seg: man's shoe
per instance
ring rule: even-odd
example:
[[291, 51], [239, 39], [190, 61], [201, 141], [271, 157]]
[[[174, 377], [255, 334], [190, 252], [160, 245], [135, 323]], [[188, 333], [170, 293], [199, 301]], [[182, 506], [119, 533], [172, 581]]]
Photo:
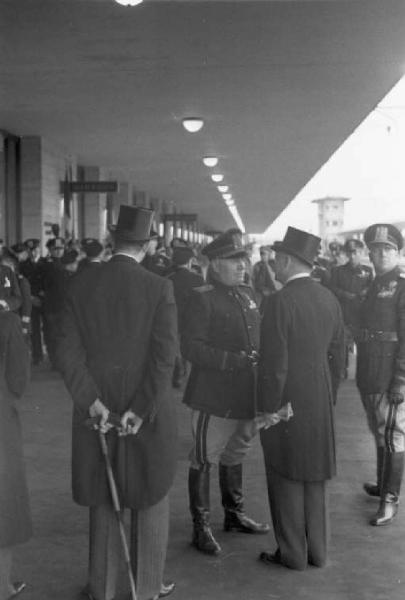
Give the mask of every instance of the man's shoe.
[[381, 526], [386, 525], [392, 522], [396, 515], [398, 510], [399, 503], [399, 499], [397, 495], [391, 493], [387, 493], [382, 499], [378, 510], [376, 514], [370, 519], [369, 524], [375, 526]]
[[363, 488], [366, 493], [370, 496], [375, 497], [379, 497], [380, 495], [380, 491], [379, 486], [375, 483], [367, 482], [363, 484]]
[[226, 511], [225, 514], [224, 527], [224, 531], [228, 532], [234, 530], [244, 533], [255, 534], [265, 534], [269, 532], [270, 528], [268, 524], [264, 523], [264, 524], [256, 522], [245, 514], [245, 513], [233, 511]]
[[174, 590], [176, 586], [177, 585], [173, 582], [169, 582], [165, 583], [161, 584], [160, 592], [151, 599], [152, 600], [157, 600], [164, 597], [169, 596]]
[[15, 582], [11, 585], [13, 586], [13, 590], [10, 596], [9, 595], [9, 600], [16, 597], [19, 594], [26, 588], [26, 583], [24, 582]]
[[261, 552], [259, 556], [259, 560], [265, 564], [269, 565], [276, 564], [281, 564], [281, 556], [280, 551], [278, 548], [275, 553], [266, 552], [266, 551]]
[[207, 554], [213, 555], [217, 555], [221, 552], [221, 548], [215, 539], [212, 533], [211, 529], [208, 525], [200, 523], [196, 523], [194, 526], [192, 545], [196, 547], [200, 551]]

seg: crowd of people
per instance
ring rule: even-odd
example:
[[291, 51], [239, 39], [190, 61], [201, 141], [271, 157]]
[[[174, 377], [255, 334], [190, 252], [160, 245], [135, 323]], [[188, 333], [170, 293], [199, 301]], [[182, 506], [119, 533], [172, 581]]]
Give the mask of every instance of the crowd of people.
[[[35, 365], [44, 359], [42, 332], [51, 366], [60, 372], [73, 399], [72, 480], [74, 502], [89, 507], [89, 570], [84, 595], [93, 600], [113, 600], [116, 591], [122, 533], [115, 502], [131, 513], [128, 567], [139, 600], [156, 600], [173, 592], [175, 584], [163, 580], [169, 525], [168, 496], [176, 470], [176, 413], [171, 388], [184, 386], [184, 403], [190, 409], [192, 441], [189, 458], [188, 487], [194, 549], [213, 556], [223, 552], [209, 523], [211, 471], [217, 465], [225, 531], [265, 535], [271, 527], [245, 514], [243, 487], [243, 462], [256, 435], [261, 437], [272, 522], [277, 548], [259, 554], [264, 565], [280, 564], [298, 570], [327, 564], [329, 521], [326, 484], [336, 473], [334, 410], [340, 378], [347, 376], [350, 353], [357, 352], [357, 384], [376, 448], [377, 481], [364, 483], [364, 492], [379, 499], [378, 509], [369, 522], [374, 526], [389, 525], [398, 509], [404, 462], [405, 402], [405, 281], [399, 268], [403, 237], [391, 224], [376, 224], [365, 229], [364, 242], [350, 238], [341, 249], [331, 247], [328, 260], [320, 256], [320, 238], [290, 226], [283, 240], [260, 248], [260, 261], [251, 265], [251, 249], [244, 244], [241, 232], [235, 228], [219, 235], [199, 252], [183, 239], [174, 239], [168, 253], [152, 228], [153, 210], [121, 205], [116, 227], [112, 228], [112, 246], [104, 247], [97, 239], [85, 238], [78, 249], [57, 236], [48, 241], [49, 257], [39, 257], [39, 240], [31, 239], [2, 250], [0, 272], [0, 345], [1, 349], [0, 456], [0, 600], [15, 596], [24, 586], [10, 582], [11, 548], [31, 536], [29, 503], [23, 467], [21, 433], [13, 398], [22, 394], [28, 382], [30, 356]], [[370, 264], [365, 264], [365, 244], [368, 248]]]

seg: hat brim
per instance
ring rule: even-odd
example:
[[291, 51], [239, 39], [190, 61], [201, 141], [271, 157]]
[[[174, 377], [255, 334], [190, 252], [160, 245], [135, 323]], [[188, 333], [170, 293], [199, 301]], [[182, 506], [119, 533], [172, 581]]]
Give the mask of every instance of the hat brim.
[[400, 250], [399, 246], [395, 243], [389, 240], [384, 240], [379, 241], [372, 241], [367, 244], [367, 246], [370, 250], [373, 246], [380, 245], [387, 245], [394, 249], [398, 251]]
[[311, 267], [314, 265], [315, 257], [312, 259], [301, 254], [294, 249], [289, 247], [289, 246], [284, 244], [280, 241], [276, 241], [271, 247], [275, 252], [282, 252], [286, 254], [291, 255], [298, 259], [306, 264]]

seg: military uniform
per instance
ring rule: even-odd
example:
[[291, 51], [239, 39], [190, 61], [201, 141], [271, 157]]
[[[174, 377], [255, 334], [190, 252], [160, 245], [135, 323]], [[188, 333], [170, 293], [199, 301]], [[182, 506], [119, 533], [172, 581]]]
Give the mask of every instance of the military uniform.
[[[195, 289], [192, 293], [188, 304], [182, 339], [182, 355], [193, 364], [183, 400], [192, 410], [192, 421], [194, 444], [190, 457], [189, 485], [190, 505], [194, 525], [193, 543], [200, 551], [216, 554], [220, 551], [209, 526], [209, 473], [211, 465], [219, 459], [220, 485], [225, 516], [224, 529], [255, 533], [266, 533], [269, 526], [256, 523], [245, 515], [243, 506], [242, 483], [242, 461], [250, 447], [252, 439], [257, 432], [255, 399], [256, 373], [255, 359], [259, 345], [259, 312], [251, 288], [244, 285], [226, 285], [215, 277], [211, 270], [211, 283]], [[244, 258], [245, 254], [240, 237], [225, 232], [203, 250], [210, 259]]]
[[[405, 390], [405, 280], [397, 268], [375, 278], [363, 303], [361, 313], [361, 327], [358, 338], [357, 382], [369, 427], [374, 437], [377, 450], [377, 484], [364, 484], [365, 491], [371, 496], [381, 496], [379, 513], [369, 522], [374, 525], [381, 525], [391, 521], [397, 509], [386, 511], [388, 504], [397, 507], [402, 478], [405, 446], [405, 405], [403, 401]], [[376, 226], [371, 226], [365, 233], [366, 244], [384, 243]], [[385, 226], [385, 232], [391, 233], [391, 226]], [[398, 241], [398, 248], [401, 248], [402, 241]], [[396, 232], [401, 239], [400, 233]]]

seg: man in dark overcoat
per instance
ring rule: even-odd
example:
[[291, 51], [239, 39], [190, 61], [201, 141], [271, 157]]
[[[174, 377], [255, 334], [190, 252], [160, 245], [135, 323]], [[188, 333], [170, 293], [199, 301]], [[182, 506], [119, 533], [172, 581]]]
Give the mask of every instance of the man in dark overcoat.
[[14, 546], [28, 540], [32, 536], [31, 518], [25, 472], [20, 421], [16, 407], [16, 399], [22, 395], [29, 381], [29, 354], [27, 345], [24, 340], [19, 317], [11, 311], [0, 311], [0, 599], [8, 599], [15, 595], [25, 587], [24, 583], [13, 584], [11, 580], [12, 552]]
[[[338, 380], [344, 361], [344, 325], [338, 300], [330, 291], [312, 279], [310, 274], [320, 241], [318, 237], [289, 226], [283, 241], [273, 244], [276, 252], [275, 267], [276, 278], [285, 286], [269, 298], [261, 328], [261, 354], [259, 372], [259, 409], [263, 411], [267, 428], [261, 431], [261, 440], [265, 459], [270, 506], [278, 549], [274, 555], [264, 551], [259, 557], [266, 563], [277, 562], [293, 569], [305, 569], [308, 563], [322, 567], [327, 559], [328, 521], [326, 482], [335, 475], [335, 444], [333, 411], [334, 397], [332, 382]], [[289, 420], [281, 420], [276, 414], [284, 407], [289, 407], [294, 415]]]
[[[139, 207], [121, 206], [115, 233], [115, 254], [103, 267], [79, 275], [71, 282], [61, 335], [58, 340], [58, 362], [74, 403], [72, 453], [72, 472], [73, 498], [78, 504], [90, 507], [90, 547], [88, 595], [96, 600], [110, 600], [114, 597], [119, 563], [119, 534], [113, 509], [97, 433], [84, 425], [89, 416], [99, 418], [101, 431], [107, 431], [107, 442], [122, 506], [131, 509], [131, 562], [136, 581], [139, 600], [146, 600], [166, 595], [173, 590], [174, 584], [165, 587], [162, 581], [168, 537], [168, 493], [174, 477], [176, 458], [176, 416], [170, 393], [177, 339], [176, 311], [171, 282], [147, 271], [139, 264], [146, 252], [153, 212]], [[121, 430], [109, 429], [108, 417], [110, 412], [120, 416]]]
[[399, 268], [400, 252], [403, 246], [403, 237], [397, 228], [389, 224], [374, 224], [365, 230], [364, 239], [369, 249], [370, 259], [374, 266], [376, 275], [362, 306], [361, 315], [361, 328], [358, 338], [358, 354], [356, 378], [362, 401], [367, 417], [368, 424], [374, 438], [377, 454], [377, 483], [365, 483], [364, 488], [367, 494], [380, 498], [380, 504], [376, 514], [370, 519], [370, 524], [376, 526], [386, 525], [392, 521], [397, 513], [404, 466], [405, 446], [405, 279]]
[[[202, 276], [195, 272], [192, 268], [192, 262], [194, 258], [194, 252], [192, 248], [188, 246], [173, 247], [172, 261], [173, 263], [173, 272], [168, 275], [173, 284], [174, 294], [176, 302], [178, 319], [178, 327], [179, 337], [182, 334], [187, 305], [191, 294], [191, 290], [204, 284], [204, 280]], [[187, 373], [187, 363], [182, 356], [179, 348], [173, 375], [173, 386], [177, 388], [181, 387], [182, 381]]]
[[193, 290], [188, 304], [182, 338], [182, 355], [193, 364], [183, 400], [192, 410], [192, 429], [194, 445], [190, 454], [189, 487], [190, 508], [193, 520], [193, 545], [203, 553], [218, 554], [221, 550], [211, 531], [209, 520], [210, 512], [210, 468], [219, 461], [219, 475], [222, 503], [225, 512], [224, 531], [234, 530], [246, 533], [266, 533], [269, 529], [268, 525], [255, 522], [245, 514], [242, 487], [242, 463], [258, 430], [256, 421], [255, 390], [256, 378], [255, 373], [259, 343], [259, 314], [252, 289], [244, 284], [246, 251], [242, 243], [241, 235], [231, 230], [220, 235], [203, 249], [203, 253], [210, 259], [210, 283]]

